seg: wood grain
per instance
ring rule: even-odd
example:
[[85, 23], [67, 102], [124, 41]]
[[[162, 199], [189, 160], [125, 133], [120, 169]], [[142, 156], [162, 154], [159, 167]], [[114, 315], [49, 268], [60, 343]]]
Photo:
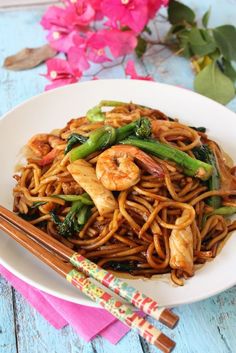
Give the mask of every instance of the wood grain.
[[18, 353], [93, 353], [93, 349], [91, 343], [87, 343], [80, 338], [69, 326], [60, 331], [55, 329], [31, 307], [27, 303], [20, 294], [16, 293], [15, 295], [16, 323], [18, 326]]
[[17, 353], [16, 339], [16, 335], [15, 335], [17, 328], [15, 324], [15, 320], [14, 316], [13, 305], [12, 289], [10, 285], [0, 276], [0, 353]]
[[[17, 334], [18, 353], [139, 353], [157, 353], [158, 351], [143, 341], [133, 332], [128, 333], [115, 347], [102, 338], [97, 338], [91, 343], [86, 343], [69, 327], [59, 331], [50, 326], [17, 292], [13, 302], [10, 287], [3, 281], [0, 281], [0, 325], [3, 333], [0, 333], [0, 353], [16, 353], [15, 330], [13, 308], [14, 303]], [[179, 325], [172, 333], [171, 338], [177, 342], [176, 353], [236, 353], [236, 286], [221, 294], [195, 304], [182, 306], [174, 310], [181, 318]], [[38, 8], [25, 11], [5, 11], [0, 13], [0, 28], [5, 30], [0, 31], [0, 66], [2, 66], [3, 58], [25, 47], [39, 46], [45, 43], [45, 34], [38, 24], [45, 8]], [[0, 115], [19, 103], [43, 91], [46, 80], [38, 74], [46, 72], [43, 65], [35, 69], [18, 73], [10, 72], [0, 68]], [[183, 58], [170, 56], [168, 51], [162, 51], [158, 56], [154, 53], [161, 49], [154, 46], [142, 62], [137, 62], [139, 73], [143, 74], [147, 73], [153, 75], [157, 81], [163, 82], [192, 89], [193, 75], [189, 62]], [[208, 0], [202, 1], [186, 0], [185, 3], [191, 5], [197, 12], [200, 17], [211, 5], [212, 11], [210, 26], [236, 22], [235, 0]], [[102, 77], [124, 77], [124, 71], [122, 66], [103, 72]], [[236, 112], [236, 98], [227, 106]], [[164, 33], [165, 24], [158, 23], [159, 32]], [[165, 327], [159, 326], [165, 333]]]

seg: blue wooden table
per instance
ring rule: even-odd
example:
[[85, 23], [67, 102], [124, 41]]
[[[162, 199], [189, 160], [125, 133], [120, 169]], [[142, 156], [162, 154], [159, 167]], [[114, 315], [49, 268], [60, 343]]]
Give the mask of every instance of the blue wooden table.
[[[115, 347], [99, 337], [87, 344], [68, 326], [59, 332], [50, 326], [4, 279], [0, 277], [0, 353], [84, 353], [126, 353], [155, 353], [157, 349], [149, 345], [134, 332], [130, 332]], [[200, 302], [179, 307], [174, 310], [180, 315], [181, 320], [177, 328], [173, 331], [171, 336], [177, 343], [176, 353], [232, 353], [236, 353], [236, 286], [221, 294]], [[31, 47], [38, 46], [44, 43], [44, 34], [39, 24], [40, 19], [45, 8], [41, 6], [24, 8], [10, 8], [0, 11], [0, 60], [24, 47]], [[41, 66], [30, 71], [18, 72], [11, 72], [0, 68], [0, 116], [19, 103], [43, 91], [46, 81], [40, 74], [45, 72], [45, 67]], [[169, 52], [163, 51], [157, 56], [154, 49], [138, 65], [142, 74], [151, 74], [157, 81], [192, 88], [193, 74], [189, 62], [182, 58], [169, 55]], [[189, 0], [184, 2], [190, 5], [201, 15], [212, 5], [212, 12], [210, 25], [218, 25], [226, 23], [236, 24], [236, 0], [211, 0], [199, 1]], [[112, 70], [105, 70], [102, 77], [124, 77], [124, 71], [122, 67], [118, 67]], [[227, 106], [236, 112], [236, 98]], [[160, 22], [160, 33], [165, 25]]]

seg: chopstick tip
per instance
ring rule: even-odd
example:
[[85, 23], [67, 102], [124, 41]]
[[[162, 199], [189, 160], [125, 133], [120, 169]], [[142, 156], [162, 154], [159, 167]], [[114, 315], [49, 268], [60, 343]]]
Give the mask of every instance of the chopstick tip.
[[163, 352], [166, 353], [170, 353], [174, 348], [176, 344], [176, 343], [167, 336], [165, 334], [161, 333], [158, 337], [159, 338], [155, 341], [154, 345], [158, 348]]
[[179, 320], [179, 316], [174, 313], [170, 310], [168, 309], [164, 309], [161, 314], [159, 318], [159, 321], [163, 324], [172, 329], [176, 326]]

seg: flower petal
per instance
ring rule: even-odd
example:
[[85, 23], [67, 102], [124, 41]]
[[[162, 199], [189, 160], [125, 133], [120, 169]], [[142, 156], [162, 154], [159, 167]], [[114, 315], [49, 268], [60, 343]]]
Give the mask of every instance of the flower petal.
[[107, 46], [108, 46], [111, 51], [112, 55], [116, 58], [120, 56], [126, 55], [133, 52], [133, 51], [137, 44], [137, 39], [135, 33], [131, 31], [121, 31], [116, 29], [112, 29], [110, 30], [104, 30], [103, 33], [103, 37]]
[[116, 22], [120, 22], [123, 26], [127, 26], [134, 31], [138, 33], [142, 31], [146, 24], [148, 20], [148, 0], [131, 0], [124, 2], [120, 0], [103, 0], [101, 5], [103, 13], [107, 17], [112, 21]]
[[138, 75], [136, 70], [134, 61], [130, 60], [129, 60], [126, 65], [125, 70], [125, 74], [129, 76], [130, 76], [131, 79], [145, 80], [150, 81], [154, 81], [154, 79], [150, 76], [149, 75], [145, 76]]
[[77, 82], [78, 82], [78, 80], [74, 78], [69, 78], [67, 79], [62, 79], [56, 80], [49, 84], [45, 86], [45, 89], [46, 91], [54, 88], [60, 87], [65, 85], [70, 84]]
[[47, 38], [50, 43], [51, 47], [57, 50], [62, 52], [67, 53], [69, 50], [74, 44], [74, 36], [75, 36], [77, 32], [73, 31], [69, 33], [69, 32], [58, 31], [56, 27], [52, 27], [52, 28], [48, 34]]
[[154, 18], [157, 12], [160, 8], [162, 6], [167, 6], [169, 1], [170, 0], [148, 0], [148, 18], [150, 19]]
[[78, 70], [80, 71], [84, 71], [88, 69], [90, 66], [90, 65], [87, 58], [85, 50], [83, 48], [79, 48], [74, 46], [75, 47], [70, 48], [70, 49], [68, 52], [68, 61], [70, 65], [74, 72]]

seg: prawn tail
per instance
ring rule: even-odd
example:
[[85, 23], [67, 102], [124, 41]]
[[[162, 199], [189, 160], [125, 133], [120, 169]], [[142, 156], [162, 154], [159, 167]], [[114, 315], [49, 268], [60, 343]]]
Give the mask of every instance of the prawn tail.
[[55, 148], [53, 149], [40, 160], [36, 163], [40, 166], [43, 167], [47, 165], [51, 164], [56, 157], [59, 152], [59, 150]]
[[151, 174], [157, 177], [162, 178], [164, 177], [164, 171], [161, 165], [157, 163], [154, 159], [144, 152], [143, 151], [139, 151], [139, 153], [135, 155], [135, 157], [139, 162], [139, 164]]

